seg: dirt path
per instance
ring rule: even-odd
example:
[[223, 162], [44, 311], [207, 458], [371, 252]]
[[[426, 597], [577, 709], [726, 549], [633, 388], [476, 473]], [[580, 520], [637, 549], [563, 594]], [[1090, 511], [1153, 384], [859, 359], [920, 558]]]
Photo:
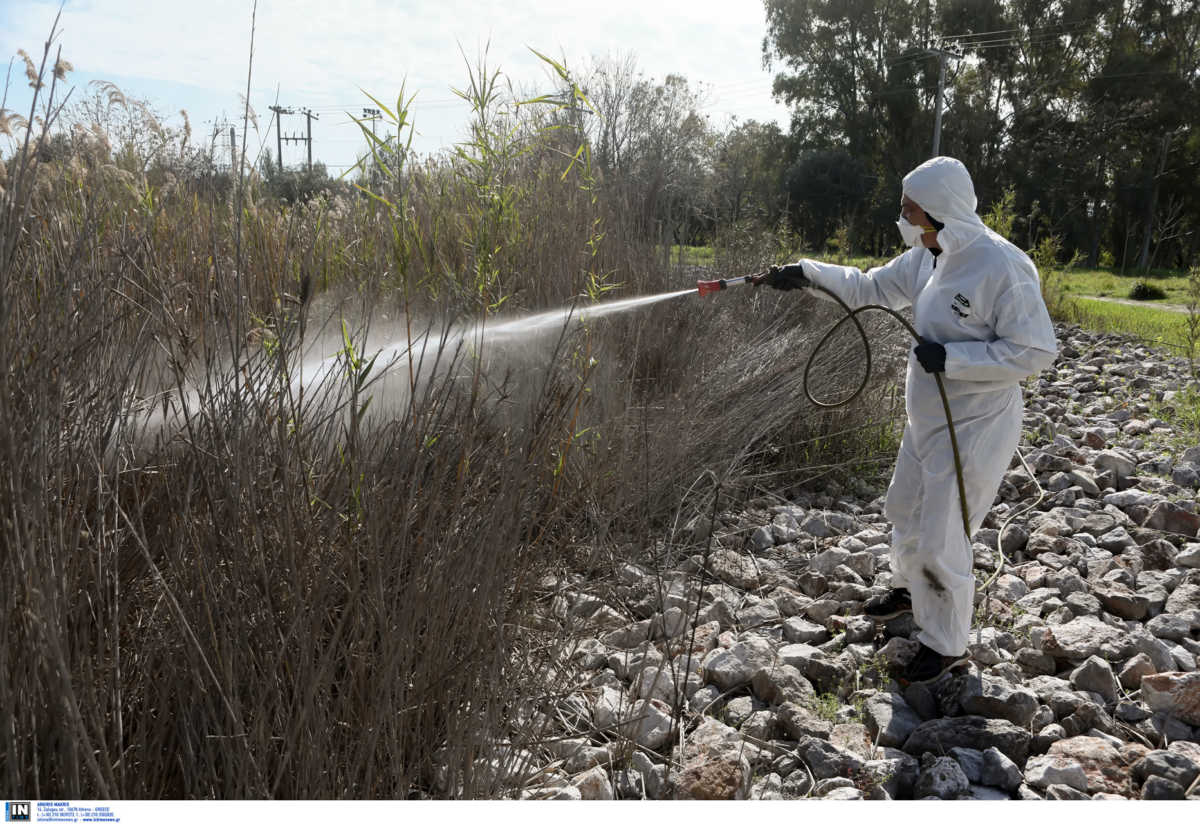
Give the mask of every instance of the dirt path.
[[1178, 304], [1154, 303], [1123, 298], [1092, 296], [1074, 295], [1080, 299], [1122, 304], [1126, 305], [1148, 307], [1183, 314], [1188, 314], [1188, 307]]

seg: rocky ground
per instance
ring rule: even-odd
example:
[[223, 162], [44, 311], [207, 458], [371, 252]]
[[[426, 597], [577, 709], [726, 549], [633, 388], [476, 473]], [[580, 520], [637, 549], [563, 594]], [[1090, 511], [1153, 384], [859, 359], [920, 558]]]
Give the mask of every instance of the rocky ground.
[[[861, 615], [863, 601], [889, 587], [888, 527], [881, 499], [809, 495], [787, 504], [720, 516], [709, 555], [682, 557], [667, 571], [625, 564], [610, 587], [597, 587], [577, 578], [558, 581], [552, 608], [557, 621], [584, 623], [590, 630], [570, 655], [580, 685], [542, 715], [554, 740], [522, 755], [518, 794], [525, 798], [747, 798], [1200, 799], [1200, 502], [1200, 446], [1180, 440], [1170, 422], [1171, 405], [1188, 380], [1187, 362], [1123, 340], [1060, 327], [1061, 354], [1054, 367], [1026, 385], [1025, 455], [1047, 497], [1002, 536], [1008, 565], [987, 592], [978, 592], [968, 669], [931, 685], [901, 689], [886, 673], [915, 653], [910, 615], [878, 627]], [[1037, 498], [1037, 483], [1016, 461], [983, 528], [974, 538], [980, 585], [996, 570], [999, 527], [1009, 513]], [[709, 523], [693, 523], [696, 535], [707, 535]]]

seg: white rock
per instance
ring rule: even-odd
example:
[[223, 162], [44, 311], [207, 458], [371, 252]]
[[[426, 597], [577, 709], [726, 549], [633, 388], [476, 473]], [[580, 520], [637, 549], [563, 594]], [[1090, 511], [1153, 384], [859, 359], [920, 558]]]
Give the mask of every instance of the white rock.
[[887, 545], [890, 541], [890, 535], [886, 532], [875, 529], [867, 529], [857, 533], [853, 536], [863, 543], [868, 548]]
[[1095, 497], [1099, 495], [1101, 491], [1095, 481], [1094, 473], [1089, 469], [1079, 468], [1069, 472], [1068, 475], [1075, 485], [1079, 486], [1087, 496]]
[[1011, 574], [1003, 574], [994, 582], [992, 592], [1002, 600], [1012, 604], [1029, 593], [1029, 586], [1020, 578]]
[[769, 643], [764, 638], [752, 637], [735, 644], [728, 649], [717, 648], [705, 656], [702, 667], [706, 681], [715, 684], [723, 690], [729, 690], [749, 683], [760, 669], [771, 665], [775, 659], [775, 655]]
[[1176, 556], [1175, 561], [1179, 566], [1189, 568], [1200, 568], [1200, 543], [1189, 543], [1184, 546]]
[[652, 621], [652, 633], [655, 637], [672, 639], [678, 637], [689, 629], [688, 614], [682, 609], [678, 607], [670, 607], [660, 615], [656, 615]]
[[863, 798], [862, 791], [856, 787], [837, 787], [821, 797], [826, 800], [837, 800], [841, 801], [858, 800]]
[[600, 640], [607, 646], [619, 649], [632, 649], [645, 642], [649, 636], [652, 623], [648, 619], [613, 631], [602, 636]]
[[1192, 672], [1161, 672], [1156, 674], [1144, 676], [1141, 681], [1142, 698], [1151, 710], [1168, 712], [1187, 724], [1200, 725], [1200, 673]]
[[1105, 450], [1096, 455], [1092, 463], [1099, 471], [1111, 470], [1117, 478], [1126, 478], [1133, 474], [1136, 468], [1136, 462], [1126, 454], [1113, 450]]
[[621, 691], [606, 686], [601, 688], [592, 709], [594, 721], [597, 727], [603, 728], [615, 727], [627, 717], [631, 710], [631, 703]]
[[806, 671], [810, 659], [824, 659], [828, 657], [823, 651], [814, 646], [802, 643], [785, 645], [778, 650], [779, 661], [794, 667], [802, 673]]
[[1137, 489], [1130, 489], [1106, 495], [1103, 499], [1103, 503], [1126, 509], [1136, 505], [1151, 506], [1160, 500], [1160, 496]]
[[778, 513], [772, 520], [771, 529], [775, 543], [780, 544], [790, 543], [797, 540], [801, 535], [798, 522], [791, 513]]
[[762, 526], [755, 529], [750, 536], [750, 543], [753, 549], [757, 552], [761, 552], [771, 548], [775, 545], [775, 538], [772, 529], [767, 526]]
[[634, 738], [638, 744], [650, 750], [656, 750], [666, 743], [671, 734], [672, 720], [670, 707], [663, 702], [653, 699], [638, 701], [633, 707], [632, 722], [637, 725]]
[[599, 801], [610, 801], [614, 799], [614, 795], [607, 771], [602, 766], [597, 766], [575, 777], [572, 781], [572, 785], [578, 789], [582, 800]]
[[782, 800], [784, 796], [782, 792], [783, 786], [783, 779], [776, 773], [769, 773], [753, 783], [750, 795], [751, 799], [758, 800]]
[[634, 687], [639, 698], [656, 698], [668, 704], [673, 703], [676, 693], [676, 681], [670, 669], [655, 667], [646, 667], [635, 680]]
[[807, 644], [811, 643], [818, 644], [829, 640], [829, 631], [824, 627], [799, 616], [795, 616], [784, 622], [783, 629], [784, 638], [790, 642]]
[[833, 547], [818, 554], [811, 559], [809, 564], [810, 569], [822, 575], [829, 576], [839, 566], [845, 564], [852, 554], [847, 550], [837, 547]]
[[1044, 790], [1052, 784], [1064, 784], [1080, 791], [1086, 791], [1088, 783], [1084, 769], [1078, 762], [1059, 756], [1041, 755], [1029, 758], [1025, 767], [1025, 779], [1029, 785]]
[[777, 604], [771, 600], [765, 599], [737, 612], [737, 619], [738, 625], [743, 631], [766, 624], [777, 624], [781, 621], [782, 617]]

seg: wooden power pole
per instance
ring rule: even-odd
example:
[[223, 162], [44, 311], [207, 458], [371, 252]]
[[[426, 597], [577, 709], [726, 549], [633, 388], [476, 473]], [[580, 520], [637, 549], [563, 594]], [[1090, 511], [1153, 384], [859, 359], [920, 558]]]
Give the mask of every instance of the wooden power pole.
[[948, 49], [941, 45], [937, 48], [927, 50], [928, 56], [935, 56], [939, 58], [939, 75], [936, 100], [934, 132], [931, 157], [939, 156], [942, 125], [942, 119], [944, 103], [944, 94], [946, 75], [946, 66], [948, 58], [962, 59], [963, 55], [961, 48], [953, 45]]
[[282, 171], [283, 167], [282, 152], [282, 144], [285, 139], [282, 132], [281, 116], [285, 114], [295, 114], [294, 110], [290, 108], [273, 105], [268, 108], [275, 114], [277, 139], [277, 162], [279, 170]]
[[312, 121], [314, 118], [319, 119], [319, 115], [313, 113], [310, 109], [306, 108], [301, 111], [307, 118], [307, 135], [306, 139], [307, 147], [308, 172], [312, 170]]

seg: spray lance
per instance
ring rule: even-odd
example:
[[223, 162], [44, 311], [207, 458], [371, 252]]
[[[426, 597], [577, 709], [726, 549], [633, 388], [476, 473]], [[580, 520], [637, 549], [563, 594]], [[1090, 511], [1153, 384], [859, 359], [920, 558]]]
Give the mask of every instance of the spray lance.
[[766, 285], [785, 290], [805, 288], [814, 286], [804, 273], [801, 264], [793, 264], [788, 266], [774, 267], [759, 273], [731, 278], [706, 281], [697, 281], [697, 290], [701, 297], [732, 286], [747, 283], [755, 286]]
[[756, 285], [760, 282], [755, 279], [762, 277], [762, 274], [748, 275], [726, 279], [712, 280], [697, 280], [697, 287], [699, 296], [703, 297], [717, 291], [723, 290], [732, 285], [737, 285], [745, 283], [751, 283]]

